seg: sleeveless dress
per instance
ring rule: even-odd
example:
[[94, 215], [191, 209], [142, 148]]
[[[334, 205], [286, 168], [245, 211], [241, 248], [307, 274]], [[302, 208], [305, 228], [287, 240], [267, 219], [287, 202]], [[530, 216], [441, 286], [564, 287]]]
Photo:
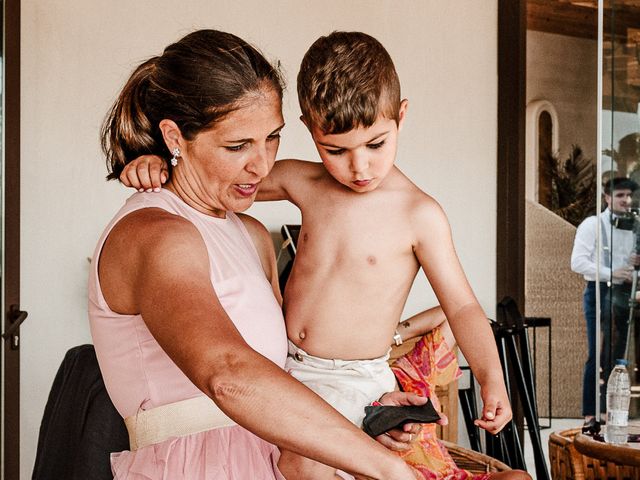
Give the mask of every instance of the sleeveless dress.
[[[282, 312], [264, 272], [252, 241], [241, 220], [230, 211], [224, 219], [208, 216], [190, 207], [170, 191], [164, 189], [158, 193], [135, 193], [129, 198], [104, 231], [94, 253], [89, 281], [89, 319], [96, 352], [107, 390], [118, 412], [125, 418], [141, 411], [203, 395], [166, 354], [150, 333], [140, 315], [120, 315], [110, 310], [102, 294], [97, 271], [98, 260], [104, 243], [113, 226], [127, 214], [142, 208], [159, 208], [183, 217], [193, 223], [201, 234], [208, 251], [212, 285], [223, 307], [247, 343], [255, 350], [283, 368], [287, 353], [287, 342]], [[275, 466], [279, 455], [277, 448], [237, 425], [169, 439], [137, 450], [113, 453], [111, 457], [112, 470], [116, 480], [158, 480], [162, 479], [217, 480], [285, 480]]]

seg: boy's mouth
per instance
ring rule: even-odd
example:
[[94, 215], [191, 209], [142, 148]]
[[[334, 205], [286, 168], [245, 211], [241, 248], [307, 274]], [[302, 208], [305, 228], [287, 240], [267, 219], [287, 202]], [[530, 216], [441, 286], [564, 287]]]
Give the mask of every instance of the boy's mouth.
[[359, 187], [364, 187], [371, 183], [372, 180], [371, 179], [368, 179], [364, 180], [354, 180], [353, 183]]
[[234, 187], [237, 192], [241, 195], [245, 197], [249, 197], [253, 195], [256, 191], [258, 187], [257, 183], [254, 184], [248, 183], [246, 184], [234, 184]]

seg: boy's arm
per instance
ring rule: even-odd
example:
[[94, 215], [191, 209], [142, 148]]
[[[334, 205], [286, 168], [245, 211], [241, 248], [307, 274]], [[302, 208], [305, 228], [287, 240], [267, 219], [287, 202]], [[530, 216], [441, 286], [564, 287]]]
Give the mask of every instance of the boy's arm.
[[438, 298], [456, 339], [475, 376], [481, 385], [481, 395], [484, 403], [482, 419], [476, 420], [476, 424], [493, 434], [501, 430], [511, 418], [511, 411], [495, 342], [489, 323], [472, 290], [463, 271], [453, 245], [449, 223], [443, 211], [436, 201], [425, 195], [413, 209], [411, 221], [415, 228], [414, 251]]
[[312, 178], [319, 168], [322, 168], [321, 164], [307, 161], [287, 159], [276, 161], [269, 175], [262, 180], [256, 198], [257, 201], [268, 201], [287, 200], [299, 206], [304, 193], [308, 193], [311, 187], [310, 183]]

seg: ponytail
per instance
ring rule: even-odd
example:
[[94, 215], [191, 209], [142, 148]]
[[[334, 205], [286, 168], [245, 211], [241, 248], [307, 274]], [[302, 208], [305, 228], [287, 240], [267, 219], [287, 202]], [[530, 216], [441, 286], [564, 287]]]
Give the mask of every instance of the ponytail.
[[158, 127], [153, 125], [146, 114], [146, 95], [156, 64], [157, 57], [153, 57], [137, 67], [127, 82], [108, 114], [101, 129], [101, 141], [102, 149], [106, 156], [107, 168], [109, 172], [107, 180], [117, 179], [128, 162], [143, 154], [154, 153], [157, 134], [154, 135], [153, 129]]
[[169, 160], [170, 154], [158, 125], [164, 119], [174, 120], [185, 140], [192, 140], [201, 132], [211, 127], [231, 112], [241, 107], [241, 100], [247, 95], [270, 87], [282, 100], [283, 82], [279, 70], [270, 64], [259, 51], [235, 35], [214, 30], [200, 30], [192, 33], [166, 48], [161, 56], [151, 58], [138, 67], [130, 77], [104, 121], [101, 132], [101, 142], [109, 173], [106, 179], [118, 179], [126, 164], [141, 155], [152, 154]]

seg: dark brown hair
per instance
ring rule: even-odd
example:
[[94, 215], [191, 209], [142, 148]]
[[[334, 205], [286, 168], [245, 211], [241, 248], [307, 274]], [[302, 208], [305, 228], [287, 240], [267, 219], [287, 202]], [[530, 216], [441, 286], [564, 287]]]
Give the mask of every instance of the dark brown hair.
[[272, 88], [282, 99], [283, 81], [279, 70], [268, 62], [258, 50], [235, 35], [214, 30], [200, 30], [192, 33], [166, 48], [161, 56], [151, 58], [135, 69], [105, 119], [101, 133], [102, 148], [107, 157], [108, 179], [117, 179], [127, 163], [143, 154], [154, 154], [168, 159], [170, 155], [159, 127], [160, 120], [169, 119], [175, 122], [186, 139], [191, 140], [200, 132], [209, 128], [229, 113], [242, 107], [247, 95], [259, 93], [263, 88]]
[[370, 127], [380, 115], [398, 122], [400, 105], [400, 83], [392, 60], [385, 48], [375, 38], [360, 32], [336, 32], [315, 41], [303, 58], [297, 80], [298, 97], [303, 117], [309, 126], [319, 127], [324, 133], [343, 133], [358, 127]]

